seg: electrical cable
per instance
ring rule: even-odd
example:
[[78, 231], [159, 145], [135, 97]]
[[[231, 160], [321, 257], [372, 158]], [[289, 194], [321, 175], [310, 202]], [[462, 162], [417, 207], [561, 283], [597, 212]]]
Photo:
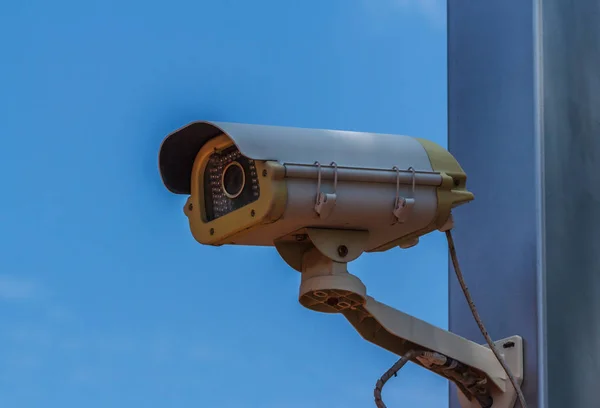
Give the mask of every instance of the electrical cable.
[[388, 380], [393, 376], [396, 376], [397, 372], [409, 361], [418, 354], [418, 353], [413, 350], [411, 350], [402, 357], [389, 369], [385, 372], [377, 382], [374, 391], [374, 395], [375, 401], [377, 408], [387, 408], [382, 399], [381, 395], [383, 387]]
[[522, 408], [527, 408], [526, 400], [518, 383], [512, 372], [506, 363], [492, 340], [485, 327], [478, 312], [465, 281], [460, 268], [452, 235], [450, 230], [446, 230], [446, 234], [448, 245], [455, 273], [474, 318], [478, 326], [488, 345], [503, 368], [516, 392], [518, 398], [521, 404]]

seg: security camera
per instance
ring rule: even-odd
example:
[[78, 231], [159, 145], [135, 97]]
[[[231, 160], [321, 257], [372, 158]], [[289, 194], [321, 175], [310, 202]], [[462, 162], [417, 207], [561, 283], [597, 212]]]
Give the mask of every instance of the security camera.
[[189, 196], [184, 208], [192, 234], [199, 243], [207, 245], [237, 245], [274, 246], [287, 264], [301, 273], [299, 300], [304, 307], [320, 312], [342, 314], [366, 340], [406, 358], [454, 382], [458, 388], [462, 407], [509, 408], [514, 406], [522, 374], [522, 340], [516, 336], [495, 342], [503, 351], [503, 357], [498, 357], [495, 345], [490, 349], [380, 303], [367, 294], [365, 285], [347, 270], [347, 264], [365, 252], [384, 251], [395, 247], [408, 248], [418, 243], [419, 237], [436, 230], [449, 231], [453, 226], [452, 209], [475, 198], [466, 188], [466, 174], [452, 155], [444, 148], [427, 140], [405, 136], [334, 130], [321, 130], [231, 123], [198, 121], [188, 124], [167, 136], [160, 147], [159, 166], [162, 180], [170, 192]]
[[440, 146], [427, 140], [403, 136], [345, 131], [308, 129], [204, 121], [191, 123], [167, 136], [160, 149], [159, 164], [163, 183], [172, 193], [189, 195], [184, 211], [195, 239], [202, 244], [213, 245], [233, 244], [242, 245], [275, 246], [280, 242], [299, 240], [306, 236], [305, 227], [368, 232], [365, 251], [382, 251], [398, 246], [407, 247], [415, 244], [420, 236], [441, 228], [448, 222], [452, 208], [473, 200], [473, 194], [466, 190], [466, 175], [452, 155]]

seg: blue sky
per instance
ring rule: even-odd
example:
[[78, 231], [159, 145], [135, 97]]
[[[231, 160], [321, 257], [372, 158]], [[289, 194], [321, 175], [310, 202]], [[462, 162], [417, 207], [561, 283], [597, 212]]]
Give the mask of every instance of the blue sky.
[[[31, 1], [8, 2], [0, 15], [2, 46], [0, 116], [2, 193], [0, 221], [0, 405], [7, 408], [52, 407], [273, 407], [371, 407], [373, 383], [397, 358], [361, 339], [341, 316], [318, 314], [302, 308], [296, 300], [300, 275], [287, 267], [272, 248], [201, 247], [193, 240], [181, 209], [186, 197], [172, 195], [162, 187], [157, 168], [157, 150], [164, 135], [195, 119], [408, 134], [446, 144], [446, 65], [445, 4], [436, 0], [179, 1]], [[366, 283], [373, 297], [444, 328], [447, 324], [447, 264], [443, 235], [426, 236], [416, 248], [363, 256], [349, 267]], [[413, 364], [387, 385], [383, 395], [389, 407], [446, 407], [447, 383]]]

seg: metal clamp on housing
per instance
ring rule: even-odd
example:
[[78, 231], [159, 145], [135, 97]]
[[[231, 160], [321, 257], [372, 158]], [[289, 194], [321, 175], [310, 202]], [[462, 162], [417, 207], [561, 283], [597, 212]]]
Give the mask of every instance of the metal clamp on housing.
[[396, 193], [395, 202], [394, 206], [393, 213], [396, 218], [397, 222], [404, 223], [412, 211], [415, 204], [415, 195], [416, 173], [413, 167], [411, 167], [407, 170], [412, 171], [412, 198], [405, 198], [400, 196], [400, 171], [398, 167], [394, 166], [393, 168], [396, 172]]
[[330, 164], [334, 169], [334, 178], [333, 193], [325, 193], [321, 191], [321, 166], [319, 162], [314, 162], [318, 169], [317, 191], [316, 200], [314, 208], [319, 215], [321, 219], [327, 218], [332, 212], [336, 204], [337, 197], [336, 193], [337, 187], [337, 181], [338, 177], [337, 172], [337, 165], [334, 161]]

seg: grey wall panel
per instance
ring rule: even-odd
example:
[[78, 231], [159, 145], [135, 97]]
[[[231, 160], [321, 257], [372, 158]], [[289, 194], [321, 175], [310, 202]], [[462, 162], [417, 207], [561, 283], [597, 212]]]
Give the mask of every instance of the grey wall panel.
[[545, 244], [546, 298], [547, 302], [548, 398], [550, 408], [573, 407], [599, 407], [598, 380], [600, 373], [600, 2], [596, 0], [543, 0], [542, 13], [544, 26], [543, 43], [544, 100]]
[[[526, 380], [523, 387], [531, 407], [572, 408], [600, 406], [597, 390], [597, 379], [600, 375], [600, 181], [600, 2], [596, 0], [542, 0], [538, 1], [498, 0], [483, 2], [448, 0], [449, 86], [449, 146], [469, 175], [469, 187], [476, 195], [476, 201], [457, 212], [456, 240], [466, 277], [492, 336], [497, 338], [520, 333], [526, 340]], [[482, 341], [451, 272], [450, 297], [450, 329], [469, 338]], [[450, 407], [459, 407], [453, 394]]]
[[[539, 247], [537, 229], [537, 196], [539, 188], [536, 178], [536, 82], [534, 58], [534, 9], [531, 2], [520, 0], [493, 0], [481, 2], [461, 0], [448, 0], [449, 149], [456, 156], [468, 175], [468, 185], [476, 198], [474, 202], [456, 211], [455, 238], [459, 257], [468, 284], [490, 333], [496, 339], [518, 334], [525, 339], [525, 369], [527, 381], [522, 386], [531, 407], [538, 407], [538, 322], [537, 271]], [[484, 342], [473, 319], [452, 271], [450, 277], [450, 330], [478, 342]], [[455, 394], [451, 387], [451, 407], [458, 407]]]

